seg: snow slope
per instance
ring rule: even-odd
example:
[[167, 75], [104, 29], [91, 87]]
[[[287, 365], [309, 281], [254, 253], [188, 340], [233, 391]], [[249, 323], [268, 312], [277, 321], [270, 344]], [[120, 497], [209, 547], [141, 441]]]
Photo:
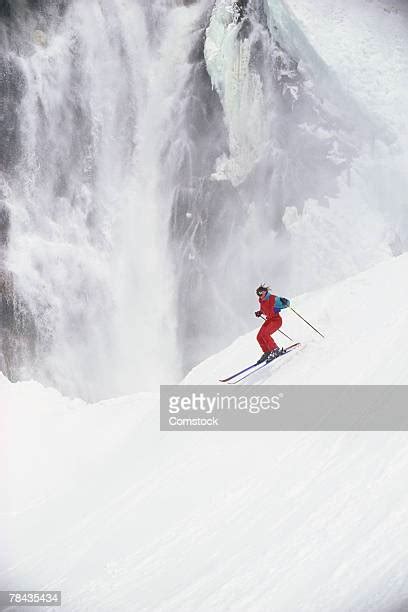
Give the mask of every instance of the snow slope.
[[[53, 588], [63, 590], [63, 612], [217, 612], [230, 610], [249, 612], [403, 612], [408, 606], [408, 492], [408, 449], [405, 433], [298, 433], [255, 432], [241, 433], [159, 432], [158, 396], [150, 393], [93, 404], [68, 399], [35, 383], [12, 384], [0, 377], [4, 459], [0, 467], [7, 494], [1, 497], [2, 534], [0, 588]], [[297, 307], [328, 333], [325, 341], [308, 334], [305, 327], [289, 316], [284, 328], [304, 340], [306, 348], [271, 373], [270, 382], [307, 382], [310, 376], [323, 383], [336, 381], [336, 365], [342, 364], [341, 382], [407, 382], [406, 363], [407, 316], [406, 311], [408, 256], [404, 255], [326, 290], [296, 300]], [[195, 369], [186, 380], [212, 383], [215, 375], [239, 363], [244, 350], [257, 352], [252, 333]], [[355, 361], [349, 365], [350, 350], [338, 349], [339, 342], [352, 345]], [[396, 357], [383, 354], [387, 344], [396, 350]]]
[[[284, 310], [282, 330], [292, 338], [303, 343], [303, 351], [293, 353], [246, 380], [247, 384], [408, 384], [408, 366], [406, 352], [408, 341], [408, 285], [404, 281], [408, 273], [408, 253], [380, 264], [364, 272], [315, 292], [292, 300], [292, 307], [326, 336], [323, 340], [290, 310]], [[217, 380], [255, 361], [261, 353], [256, 340], [257, 329], [239, 338], [225, 350], [211, 357], [192, 370], [184, 380], [184, 384], [215, 384]], [[274, 337], [282, 347], [291, 343], [278, 333]], [[254, 294], [254, 312], [257, 307], [257, 299]], [[278, 288], [271, 288], [279, 294]]]
[[[391, 129], [394, 137], [403, 133], [407, 137], [407, 128], [405, 117], [408, 106], [407, 76], [408, 72], [408, 40], [407, 36], [408, 14], [408, 4], [403, 0], [364, 0], [346, 3], [342, 0], [330, 0], [329, 11], [327, 0], [315, 0], [308, 2], [301, 0], [280, 0], [276, 2], [270, 2], [272, 12], [278, 23], [288, 35], [287, 40], [292, 40], [294, 53], [305, 49], [305, 39], [327, 70], [336, 75], [344, 91], [359, 104], [375, 123], [387, 130]], [[291, 19], [289, 23], [285, 18], [288, 11]]]

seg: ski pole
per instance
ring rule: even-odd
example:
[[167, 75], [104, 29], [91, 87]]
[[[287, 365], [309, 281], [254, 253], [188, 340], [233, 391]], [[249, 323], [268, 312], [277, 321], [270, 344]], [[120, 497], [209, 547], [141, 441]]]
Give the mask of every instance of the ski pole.
[[280, 330], [276, 330], [278, 331], [288, 339], [293, 342], [295, 341], [286, 334], [282, 331]]
[[[295, 341], [291, 338], [289, 336], [279, 329], [276, 331], [278, 331], [287, 338], [291, 341], [293, 342]], [[266, 321], [266, 318], [262, 316], [261, 317], [262, 319]]]
[[322, 337], [324, 338], [324, 335], [320, 332], [312, 325], [298, 313], [291, 307], [290, 308], [291, 310], [306, 323], [315, 331]]

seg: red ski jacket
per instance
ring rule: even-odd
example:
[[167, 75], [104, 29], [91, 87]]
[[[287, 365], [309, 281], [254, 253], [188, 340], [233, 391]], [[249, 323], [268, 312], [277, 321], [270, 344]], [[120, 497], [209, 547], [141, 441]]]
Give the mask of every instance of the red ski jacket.
[[278, 297], [269, 293], [267, 293], [264, 299], [259, 298], [260, 308], [261, 312], [265, 315], [268, 320], [278, 320], [281, 318], [279, 313], [281, 309], [285, 307], [281, 302], [281, 298]]

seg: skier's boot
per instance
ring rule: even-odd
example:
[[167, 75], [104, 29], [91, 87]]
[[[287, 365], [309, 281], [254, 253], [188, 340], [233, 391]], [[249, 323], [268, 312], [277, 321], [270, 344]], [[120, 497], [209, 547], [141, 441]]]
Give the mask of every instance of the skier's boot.
[[267, 362], [268, 363], [274, 359], [278, 357], [283, 354], [284, 354], [285, 350], [282, 348], [277, 347], [277, 348], [270, 352], [270, 353], [266, 360]]
[[264, 352], [260, 359], [257, 361], [257, 365], [258, 365], [268, 360], [268, 359], [271, 354], [271, 352], [269, 351], [265, 352]]

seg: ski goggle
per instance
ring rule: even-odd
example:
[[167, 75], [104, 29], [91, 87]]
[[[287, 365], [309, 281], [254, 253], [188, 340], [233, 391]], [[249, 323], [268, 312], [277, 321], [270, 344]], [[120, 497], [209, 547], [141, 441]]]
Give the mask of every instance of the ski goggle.
[[264, 293], [266, 292], [266, 289], [258, 289], [257, 288], [256, 293], [259, 297]]

